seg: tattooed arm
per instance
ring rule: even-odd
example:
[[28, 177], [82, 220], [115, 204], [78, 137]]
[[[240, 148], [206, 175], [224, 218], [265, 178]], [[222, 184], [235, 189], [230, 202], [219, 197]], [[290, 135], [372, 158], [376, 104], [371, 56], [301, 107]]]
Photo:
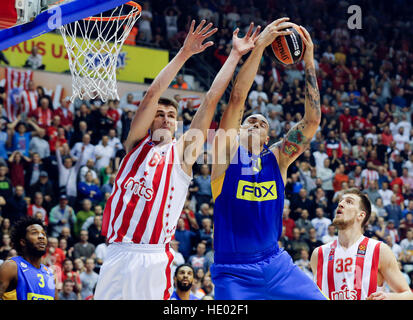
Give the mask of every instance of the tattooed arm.
[[305, 113], [303, 119], [294, 126], [290, 130], [282, 140], [271, 146], [271, 149], [274, 153], [277, 159], [284, 182], [286, 183], [287, 170], [291, 163], [295, 161], [308, 147], [321, 121], [321, 117], [320, 98], [315, 70], [313, 54], [313, 44], [309, 33], [302, 26], [301, 28], [305, 36], [303, 40], [306, 47], [304, 56], [305, 68]]

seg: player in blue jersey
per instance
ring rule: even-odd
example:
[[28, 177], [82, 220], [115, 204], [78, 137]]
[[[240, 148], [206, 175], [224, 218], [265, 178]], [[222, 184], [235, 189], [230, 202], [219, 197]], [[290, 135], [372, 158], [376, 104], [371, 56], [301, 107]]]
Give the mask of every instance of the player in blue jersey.
[[176, 268], [174, 276], [174, 280], [176, 285], [176, 288], [171, 296], [170, 300], [198, 300], [200, 299], [191, 293], [191, 288], [193, 283], [194, 277], [195, 272], [193, 267], [189, 264], [185, 263], [186, 264], [182, 264]]
[[55, 278], [51, 269], [41, 263], [41, 257], [45, 254], [47, 245], [47, 237], [41, 220], [30, 217], [24, 217], [15, 224], [11, 236], [13, 245], [19, 255], [6, 260], [0, 267], [0, 298], [4, 300], [52, 300], [57, 299], [57, 292], [55, 284]]
[[280, 142], [268, 147], [269, 122], [260, 114], [252, 114], [242, 123], [245, 101], [252, 85], [264, 51], [278, 36], [291, 33], [281, 30], [292, 25], [287, 17], [275, 21], [266, 27], [255, 42], [255, 47], [237, 75], [231, 94], [229, 104], [222, 117], [218, 131], [214, 139], [211, 184], [214, 201], [214, 246], [215, 252], [214, 263], [211, 267], [212, 279], [215, 285], [215, 298], [221, 300], [233, 299], [240, 300], [272, 299], [283, 300], [326, 299], [314, 282], [295, 265], [288, 253], [277, 245], [282, 231], [282, 215], [284, 204], [284, 189], [289, 165], [307, 148], [320, 123], [321, 117], [319, 92], [316, 78], [313, 54], [313, 44], [310, 36], [304, 28], [306, 51], [303, 58], [305, 63], [305, 114], [302, 120], [295, 125]]

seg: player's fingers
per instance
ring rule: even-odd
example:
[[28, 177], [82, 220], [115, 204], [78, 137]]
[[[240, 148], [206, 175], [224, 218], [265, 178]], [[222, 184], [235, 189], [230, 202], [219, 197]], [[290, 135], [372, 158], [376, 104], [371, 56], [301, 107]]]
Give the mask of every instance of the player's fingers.
[[213, 23], [211, 22], [203, 28], [199, 33], [199, 34], [204, 35], [208, 32], [208, 31], [213, 25]]
[[201, 22], [195, 30], [194, 33], [199, 33], [199, 32], [202, 28], [206, 22], [206, 20], [202, 20]]
[[303, 32], [305, 37], [309, 43], [312, 43], [311, 37], [309, 33], [304, 27], [300, 25], [300, 27]]
[[215, 28], [211, 30], [207, 33], [203, 35], [203, 38], [207, 38], [214, 34], [218, 31], [218, 28]]
[[282, 23], [275, 27], [277, 31], [279, 30], [283, 30], [285, 29], [294, 27], [294, 24], [289, 22], [286, 22]]
[[253, 35], [252, 34], [252, 39], [255, 41], [258, 37], [260, 33], [261, 29], [261, 26], [258, 26], [255, 31]]
[[254, 27], [254, 22], [251, 22], [247, 33], [245, 37], [247, 39], [249, 39], [251, 37], [252, 31]]
[[277, 32], [277, 36], [283, 36], [281, 35], [287, 36], [292, 34], [293, 33], [290, 29], [289, 31], [281, 31]]
[[277, 26], [281, 23], [288, 21], [291, 18], [287, 17], [283, 17], [283, 18], [278, 19], [272, 22], [271, 25]]
[[240, 28], [236, 28], [233, 33], [233, 36], [238, 36], [240, 30], [238, 29]]
[[205, 49], [214, 45], [214, 42], [212, 41], [210, 41], [208, 42], [203, 45], [202, 45], [201, 49], [202, 47], [202, 50], [206, 50]]
[[195, 24], [195, 20], [192, 20], [189, 31], [189, 33], [193, 33], [194, 31]]

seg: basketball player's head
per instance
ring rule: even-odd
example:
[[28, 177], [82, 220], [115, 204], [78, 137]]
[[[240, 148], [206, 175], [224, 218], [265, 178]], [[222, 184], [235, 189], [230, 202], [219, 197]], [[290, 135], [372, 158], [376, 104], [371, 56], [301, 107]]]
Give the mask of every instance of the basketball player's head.
[[24, 256], [28, 256], [36, 258], [40, 258], [46, 253], [47, 241], [47, 237], [42, 221], [38, 219], [31, 217], [27, 216], [19, 220], [14, 226], [12, 230], [11, 237], [12, 242], [14, 247], [19, 255]]
[[174, 279], [175, 281], [177, 290], [186, 292], [190, 290], [192, 286], [195, 272], [193, 266], [187, 263], [186, 263], [177, 267], [175, 271]]
[[158, 102], [158, 106], [156, 114], [150, 129], [152, 133], [152, 140], [156, 141], [160, 141], [171, 140], [176, 130], [177, 126], [178, 106], [177, 102], [171, 99], [161, 97]]
[[246, 137], [248, 141], [248, 150], [253, 143], [260, 143], [260, 150], [264, 144], [268, 143], [269, 139], [269, 124], [267, 119], [261, 114], [252, 114], [246, 118], [242, 124], [241, 128], [241, 140], [245, 146], [247, 141], [243, 141]]
[[367, 223], [370, 217], [371, 213], [371, 204], [367, 196], [358, 189], [354, 187], [353, 189], [349, 189], [344, 192], [338, 204], [335, 217], [333, 223], [339, 230], [343, 230], [351, 228], [359, 228], [362, 230]]

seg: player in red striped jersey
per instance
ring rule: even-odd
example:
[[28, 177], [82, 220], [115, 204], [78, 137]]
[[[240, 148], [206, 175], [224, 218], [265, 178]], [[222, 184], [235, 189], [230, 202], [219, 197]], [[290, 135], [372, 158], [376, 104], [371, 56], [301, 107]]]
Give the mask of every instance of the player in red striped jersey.
[[173, 254], [169, 249], [169, 242], [172, 238], [185, 201], [192, 174], [192, 167], [202, 150], [217, 105], [228, 85], [241, 57], [252, 49], [259, 32], [259, 27], [253, 34], [253, 23], [244, 38], [238, 38], [238, 29], [233, 33], [233, 47], [228, 58], [217, 75], [195, 115], [188, 131], [176, 141], [173, 137], [176, 129], [177, 102], [161, 97], [185, 62], [193, 55], [202, 52], [214, 43], [211, 41], [204, 43], [206, 39], [217, 31], [203, 20], [196, 29], [193, 20], [183, 46], [178, 53], [158, 75], [148, 89], [134, 117], [129, 134], [125, 143], [127, 154], [120, 165], [111, 194], [106, 204], [103, 219], [102, 234], [106, 236], [109, 244], [107, 256], [101, 268], [94, 299], [169, 299], [172, 292], [171, 264], [173, 260]]
[[[333, 223], [338, 229], [338, 239], [317, 248], [313, 251], [311, 259], [311, 267], [313, 271], [315, 281], [324, 294], [333, 300], [390, 300], [413, 299], [413, 294], [401, 272], [394, 254], [385, 243], [363, 236], [363, 230], [370, 216], [371, 210], [371, 205], [367, 196], [357, 189], [350, 189], [345, 191], [338, 205]], [[390, 286], [391, 292], [383, 291], [384, 281]]]

